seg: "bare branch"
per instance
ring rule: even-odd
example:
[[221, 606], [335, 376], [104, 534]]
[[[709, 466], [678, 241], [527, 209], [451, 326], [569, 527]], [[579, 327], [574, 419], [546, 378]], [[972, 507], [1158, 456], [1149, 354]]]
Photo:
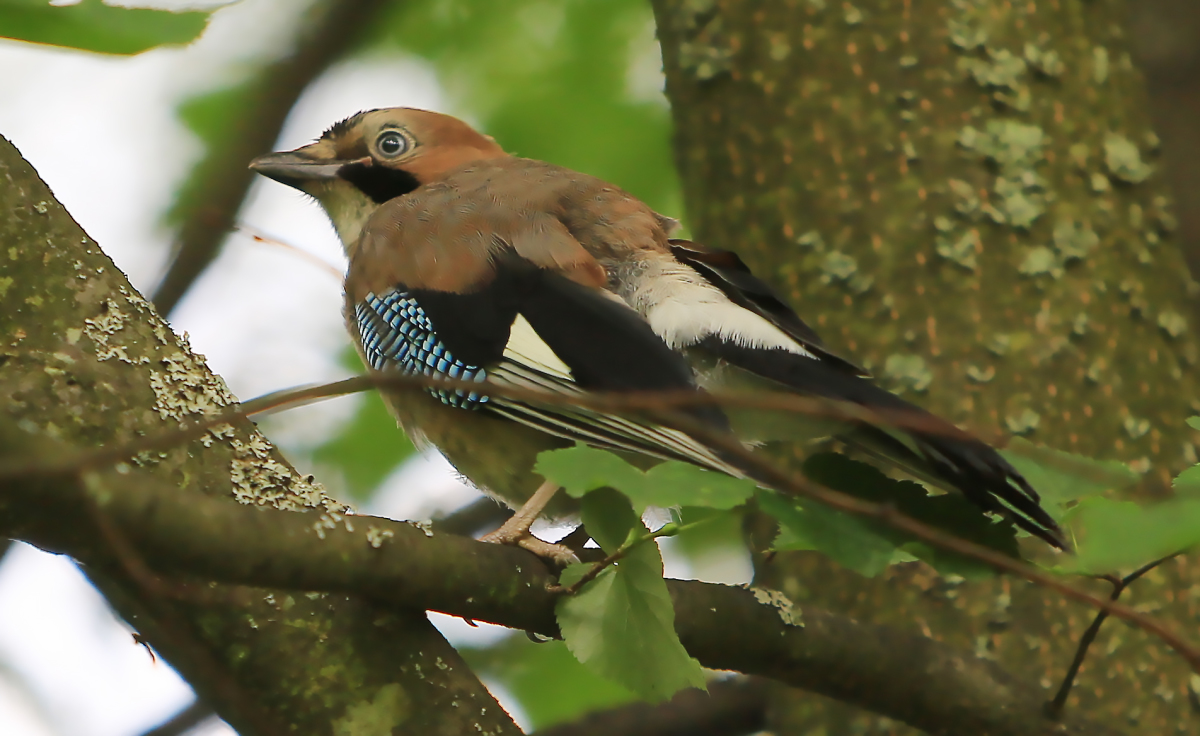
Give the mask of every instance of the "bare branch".
[[[1056, 718], [1062, 713], [1076, 677], [1086, 657], [1087, 652], [1094, 641], [1109, 613], [1102, 609], [1097, 615], [1081, 637], [1072, 661], [1055, 696], [1047, 705], [1047, 711]], [[1114, 584], [1110, 600], [1117, 601], [1128, 586], [1158, 566], [1181, 553], [1176, 553], [1149, 563], [1122, 578], [1113, 580]]]
[[[666, 425], [678, 428], [737, 459], [743, 467], [767, 482], [775, 491], [814, 500], [845, 513], [872, 518], [930, 544], [988, 564], [997, 571], [1011, 573], [1133, 624], [1161, 639], [1184, 658], [1195, 671], [1200, 672], [1200, 649], [1158, 620], [1114, 600], [1102, 598], [1068, 584], [1053, 575], [987, 547], [953, 536], [901, 513], [888, 504], [873, 503], [824, 487], [768, 461], [729, 435], [718, 432], [682, 413], [659, 410], [662, 406], [689, 405], [701, 401], [718, 403], [727, 400], [741, 406], [763, 406], [773, 398], [754, 393], [728, 396], [698, 395], [690, 392], [592, 393], [567, 396], [505, 386], [488, 387], [492, 395], [552, 404], [568, 404], [605, 411], [644, 410]], [[478, 390], [478, 382], [416, 376], [372, 374], [324, 385], [277, 392], [254, 400], [229, 413], [205, 419], [190, 426], [110, 449], [61, 454], [67, 459], [46, 463], [36, 460], [0, 461], [0, 480], [45, 475], [70, 475], [83, 469], [98, 468], [147, 449], [160, 449], [203, 434], [207, 429], [245, 416], [373, 388], [429, 386]], [[778, 405], [811, 408], [833, 415], [846, 403], [797, 397], [780, 397]], [[841, 416], [847, 418], [874, 413], [851, 404]]]
[[[106, 472], [88, 488], [65, 476], [0, 480], [0, 500], [6, 501], [8, 533], [85, 561], [111, 554], [104, 540], [76, 533], [67, 516], [83, 512], [85, 493], [137, 551], [137, 555], [157, 575], [170, 576], [160, 591], [184, 602], [209, 596], [208, 580], [300, 591], [320, 591], [364, 595], [402, 609], [424, 609], [556, 636], [554, 577], [539, 559], [522, 550], [436, 533], [418, 525], [364, 516], [290, 512], [241, 505], [202, 494], [182, 494], [160, 485], [142, 471]], [[861, 623], [814, 608], [800, 609], [774, 591], [670, 580], [678, 633], [688, 651], [706, 666], [766, 676], [878, 712], [933, 732], [951, 734], [1114, 734], [1113, 729], [1075, 714], [1058, 723], [1043, 713], [1044, 694], [1039, 687], [1020, 683], [986, 660], [978, 659], [914, 633]], [[29, 435], [0, 419], [0, 445], [24, 454], [56, 451], [55, 443]]]
[[226, 235], [233, 227], [236, 215], [255, 176], [246, 166], [252, 158], [269, 150], [277, 138], [284, 121], [298, 98], [313, 80], [356, 45], [363, 35], [374, 27], [373, 19], [393, 3], [388, 0], [321, 0], [307, 11], [294, 51], [262, 69], [253, 83], [256, 92], [246, 95], [239, 112], [240, 119], [230, 124], [237, 132], [224, 148], [207, 151], [207, 157], [196, 165], [197, 183], [191, 196], [199, 203], [188, 212], [176, 239], [177, 253], [151, 299], [161, 314], [169, 314], [194, 282], [215, 257]]

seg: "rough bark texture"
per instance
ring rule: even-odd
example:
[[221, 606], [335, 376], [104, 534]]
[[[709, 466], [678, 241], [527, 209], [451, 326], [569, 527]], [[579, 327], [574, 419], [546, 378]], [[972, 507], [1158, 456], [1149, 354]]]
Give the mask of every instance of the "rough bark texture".
[[[92, 554], [81, 557], [84, 568], [119, 613], [146, 636], [218, 712], [244, 736], [293, 733], [318, 734], [389, 733], [394, 726], [416, 734], [521, 733], [421, 612], [388, 612], [347, 596], [270, 590], [156, 577], [103, 511], [105, 494], [119, 491], [111, 477], [95, 476], [86, 479], [98, 503], [62, 507], [54, 532]], [[0, 141], [0, 411], [27, 433], [86, 448], [115, 444], [174, 428], [235, 403], [225, 386], [160, 318], [62, 208], [36, 174], [7, 141]], [[182, 494], [205, 494], [247, 504], [306, 512], [315, 528], [338, 527], [343, 509], [308, 478], [300, 477], [247, 420], [211, 429], [203, 438], [166, 451], [141, 453], [133, 464], [118, 466], [117, 473], [150, 477]], [[9, 521], [27, 512], [34, 502], [17, 503], [11, 494], [0, 502], [0, 515]]]
[[1200, 120], [1200, 5], [1192, 0], [1140, 0], [1130, 4], [1130, 28], [1135, 47], [1135, 60], [1146, 77], [1150, 106], [1156, 129], [1169, 156], [1163, 157], [1164, 172], [1169, 178], [1176, 201], [1179, 220], [1178, 241], [1195, 274], [1200, 266], [1200, 139], [1195, 121]]
[[[1195, 460], [1194, 434], [1183, 425], [1196, 392], [1195, 285], [1172, 238], [1175, 229], [1139, 76], [1129, 58], [1123, 3], [1114, 0], [1009, 2], [1001, 0], [830, 2], [823, 0], [654, 0], [691, 226], [700, 242], [736, 250], [785, 292], [829, 342], [866, 362], [883, 383], [987, 436], [1006, 431], [1077, 453], [1124, 459], [1150, 471], [1142, 497], [1161, 495], [1168, 474]], [[1091, 613], [1015, 581], [957, 586], [918, 567], [899, 568], [867, 582], [812, 556], [796, 556], [762, 574], [792, 596], [874, 620], [906, 625], [1003, 663], [1006, 668], [1049, 688], [1056, 684]], [[1194, 731], [1186, 666], [1148, 638], [1111, 624], [1104, 630], [1069, 705], [1152, 735]], [[1194, 564], [1183, 558], [1140, 582], [1130, 598], [1185, 629], [1200, 611], [1186, 591], [1198, 581]], [[792, 734], [819, 725], [830, 733], [908, 733], [892, 724], [801, 698], [780, 711], [773, 726]]]

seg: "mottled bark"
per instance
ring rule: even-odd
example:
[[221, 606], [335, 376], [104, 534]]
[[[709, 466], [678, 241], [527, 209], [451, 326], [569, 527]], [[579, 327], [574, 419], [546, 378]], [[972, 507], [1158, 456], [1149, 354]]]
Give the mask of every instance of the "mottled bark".
[[[356, 597], [222, 585], [205, 578], [161, 577], [105, 509], [123, 477], [148, 479], [182, 496], [204, 499], [203, 493], [246, 513], [236, 502], [301, 512], [315, 530], [337, 525], [341, 507], [308, 478], [299, 476], [247, 419], [211, 429], [203, 438], [162, 452], [144, 452], [112, 473], [85, 477], [94, 502], [54, 503], [49, 495], [0, 494], [0, 516], [7, 526], [43, 512], [31, 525], [48, 530], [58, 547], [76, 551], [84, 569], [117, 611], [147, 638], [197, 690], [242, 735], [388, 733], [392, 727], [416, 734], [521, 733], [420, 611], [385, 611]], [[28, 434], [82, 448], [116, 444], [176, 428], [235, 402], [224, 385], [164, 322], [54, 199], [47, 187], [7, 141], [0, 139], [0, 407], [7, 423]], [[12, 438], [0, 443], [5, 464], [33, 458]]]
[[[990, 437], [1006, 431], [1077, 453], [1125, 459], [1150, 472], [1143, 499], [1166, 493], [1165, 478], [1195, 459], [1194, 434], [1183, 425], [1196, 395], [1195, 287], [1173, 238], [1175, 227], [1140, 78], [1129, 57], [1124, 4], [1113, 0], [1011, 3], [1000, 0], [833, 2], [822, 0], [654, 0], [691, 226], [699, 241], [736, 250], [785, 292], [829, 342], [866, 362], [884, 384]], [[812, 555], [797, 555], [760, 573], [792, 595], [872, 620], [906, 625], [997, 661], [1048, 688], [1056, 684], [1091, 613], [1016, 581], [956, 585], [913, 565], [866, 582]], [[1187, 668], [1157, 644], [1121, 626], [1107, 626], [1068, 705], [1154, 735], [1193, 731]], [[1130, 598], [1185, 630], [1200, 610], [1183, 592], [1199, 581], [1192, 561], [1182, 558], [1138, 583]], [[904, 728], [801, 698], [781, 709], [774, 725], [791, 734], [819, 724], [831, 733], [898, 733]]]
[[1162, 162], [1176, 201], [1179, 220], [1178, 243], [1188, 260], [1194, 275], [1200, 267], [1200, 129], [1196, 126], [1200, 116], [1200, 4], [1190, 0], [1140, 0], [1130, 4], [1130, 30], [1135, 49], [1135, 61], [1145, 75], [1151, 111], [1156, 131], [1162, 139], [1164, 150], [1169, 152]]

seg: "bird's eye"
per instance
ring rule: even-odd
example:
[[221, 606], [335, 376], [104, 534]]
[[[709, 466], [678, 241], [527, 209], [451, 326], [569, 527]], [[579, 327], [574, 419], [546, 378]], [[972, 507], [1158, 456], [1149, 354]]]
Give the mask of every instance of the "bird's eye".
[[377, 139], [376, 146], [381, 154], [387, 157], [394, 157], [404, 153], [408, 146], [406, 139], [398, 132], [391, 131], [382, 133]]

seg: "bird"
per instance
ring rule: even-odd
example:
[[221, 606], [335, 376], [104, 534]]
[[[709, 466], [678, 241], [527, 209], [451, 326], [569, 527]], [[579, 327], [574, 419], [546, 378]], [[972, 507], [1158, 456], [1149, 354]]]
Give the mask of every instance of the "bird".
[[[570, 552], [530, 535], [529, 527], [541, 514], [558, 515], [566, 507], [555, 485], [534, 472], [538, 453], [582, 443], [651, 462], [679, 460], [741, 478], [755, 475], [702, 435], [726, 433], [749, 447], [769, 440], [831, 435], [927, 483], [963, 495], [985, 512], [1006, 516], [1022, 529], [1063, 550], [1069, 545], [1029, 482], [990, 445], [875, 384], [865, 370], [835, 352], [733, 252], [671, 237], [678, 224], [612, 183], [550, 163], [509, 154], [493, 139], [451, 115], [397, 106], [360, 112], [332, 125], [311, 145], [257, 157], [250, 169], [311, 196], [326, 212], [348, 255], [344, 316], [363, 362], [374, 372], [448, 378], [480, 387], [387, 386], [381, 392], [396, 421], [419, 446], [433, 445], [471, 483], [519, 511], [483, 540], [518, 545], [550, 559], [570, 559]], [[855, 418], [780, 425], [760, 411], [729, 412], [702, 400], [682, 410], [692, 427], [668, 426], [660, 420], [488, 391], [488, 386], [542, 391], [566, 399], [602, 392], [711, 392], [732, 387], [826, 399], [915, 419], [899, 427]]]

